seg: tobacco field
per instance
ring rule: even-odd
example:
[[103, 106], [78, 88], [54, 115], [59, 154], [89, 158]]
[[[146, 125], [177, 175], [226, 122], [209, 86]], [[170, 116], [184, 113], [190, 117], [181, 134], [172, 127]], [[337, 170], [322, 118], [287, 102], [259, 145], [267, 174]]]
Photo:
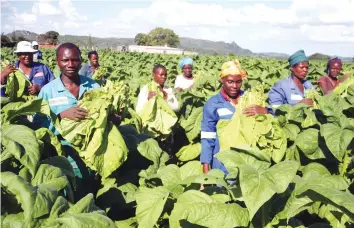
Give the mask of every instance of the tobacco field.
[[[220, 121], [218, 128], [221, 150], [216, 156], [225, 166], [230, 173], [226, 176], [222, 171], [213, 169], [204, 175], [199, 159], [201, 147], [200, 134], [203, 104], [220, 90], [219, 75], [221, 64], [236, 57], [229, 56], [194, 56], [193, 75], [196, 81], [192, 89], [176, 93], [181, 109], [176, 113], [172, 111], [162, 97], [157, 96], [149, 101], [142, 114], [138, 115], [134, 110], [140, 87], [152, 81], [152, 67], [158, 63], [165, 65], [168, 73], [167, 84], [173, 87], [175, 76], [181, 73], [177, 63], [182, 56], [138, 53], [121, 53], [102, 50], [99, 52], [100, 74], [104, 74], [106, 80], [99, 89], [87, 92], [79, 103], [90, 112], [88, 118], [80, 122], [65, 119], [60, 121], [52, 114], [46, 102], [28, 94], [26, 89], [30, 82], [16, 72], [8, 80], [6, 98], [1, 98], [1, 227], [137, 227], [142, 228], [165, 227], [263, 227], [301, 228], [306, 227], [349, 227], [354, 225], [354, 62], [343, 63], [343, 71], [353, 76], [328, 95], [322, 96], [318, 89], [306, 95], [314, 100], [314, 108], [299, 104], [294, 106], [283, 105], [275, 110], [275, 116], [270, 114], [247, 117], [236, 112], [231, 120]], [[287, 60], [243, 57], [237, 57], [248, 74], [248, 80], [244, 80], [245, 99], [255, 96], [267, 105], [267, 93], [274, 83], [290, 74]], [[95, 177], [93, 191], [80, 199], [75, 198], [75, 192], [79, 184], [60, 139], [46, 128], [40, 128], [36, 121], [30, 122], [27, 117], [34, 115], [42, 118], [49, 116], [63, 138], [76, 150], [82, 161]], [[312, 60], [307, 79], [314, 84], [324, 72], [327, 61]], [[43, 50], [44, 63], [58, 76], [60, 72], [56, 65], [54, 50]], [[11, 49], [1, 48], [2, 66], [17, 59]], [[122, 121], [118, 126], [107, 119], [110, 114], [118, 114], [122, 109]], [[82, 56], [85, 61], [87, 51], [83, 51]]]

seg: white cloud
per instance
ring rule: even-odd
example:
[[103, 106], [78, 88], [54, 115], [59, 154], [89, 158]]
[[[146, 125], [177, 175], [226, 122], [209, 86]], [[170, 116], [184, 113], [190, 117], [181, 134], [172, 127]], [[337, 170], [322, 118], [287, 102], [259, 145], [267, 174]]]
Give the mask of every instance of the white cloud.
[[74, 7], [72, 1], [70, 0], [60, 0], [59, 2], [59, 6], [62, 11], [64, 14], [67, 20], [72, 21], [86, 21], [88, 20], [87, 16], [81, 15], [78, 13], [76, 7]]
[[10, 17], [11, 22], [17, 25], [32, 25], [36, 24], [37, 20], [37, 16], [35, 14], [25, 13], [15, 13], [11, 16]]
[[45, 2], [37, 2], [36, 4], [35, 2], [32, 8], [32, 13], [33, 13], [39, 16], [46, 16], [59, 15], [63, 13], [54, 6], [49, 3]]
[[348, 27], [349, 26], [339, 25], [334, 25], [318, 26], [304, 25], [300, 28], [302, 32], [307, 34], [310, 40], [320, 42], [354, 42], [354, 26]]
[[80, 28], [80, 24], [75, 22], [70, 21], [66, 21], [63, 26], [65, 28], [71, 29], [74, 28]]
[[301, 22], [310, 24], [317, 23], [327, 24], [344, 23], [354, 23], [354, 0], [343, 0], [339, 1], [325, 0], [294, 0], [290, 8], [290, 10], [295, 12], [299, 18], [306, 18], [299, 21]]

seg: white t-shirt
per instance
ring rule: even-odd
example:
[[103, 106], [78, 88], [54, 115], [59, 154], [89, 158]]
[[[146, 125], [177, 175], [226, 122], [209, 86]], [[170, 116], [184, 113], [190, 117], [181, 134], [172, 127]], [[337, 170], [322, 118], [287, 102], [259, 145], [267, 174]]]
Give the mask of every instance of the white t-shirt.
[[[147, 102], [148, 102], [148, 93], [149, 95], [148, 85], [144, 85], [140, 90], [136, 107], [136, 112], [139, 113]], [[171, 88], [166, 85], [165, 85], [163, 89], [167, 94], [167, 98], [166, 100], [169, 105], [174, 111], [178, 111], [179, 107], [178, 101], [173, 92], [172, 88]]]
[[187, 78], [182, 74], [176, 77], [174, 89], [175, 88], [187, 89], [192, 87], [194, 83], [194, 78], [189, 79]]

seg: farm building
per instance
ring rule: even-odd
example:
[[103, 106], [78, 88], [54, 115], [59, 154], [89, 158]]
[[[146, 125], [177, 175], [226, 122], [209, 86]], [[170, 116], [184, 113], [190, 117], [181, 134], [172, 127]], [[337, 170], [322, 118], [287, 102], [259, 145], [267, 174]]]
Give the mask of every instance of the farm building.
[[138, 52], [155, 53], [168, 54], [187, 55], [198, 55], [198, 53], [196, 52], [185, 51], [182, 49], [169, 47], [167, 46], [147, 46], [133, 45], [129, 45], [127, 49], [127, 51], [132, 52]]

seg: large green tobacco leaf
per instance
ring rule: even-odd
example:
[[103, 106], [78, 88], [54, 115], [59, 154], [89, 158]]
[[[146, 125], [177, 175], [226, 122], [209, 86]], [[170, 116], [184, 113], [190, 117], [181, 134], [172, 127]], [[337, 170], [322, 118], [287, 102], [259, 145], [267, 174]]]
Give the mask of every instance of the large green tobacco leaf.
[[116, 227], [113, 221], [107, 217], [105, 213], [94, 204], [94, 199], [93, 194], [89, 193], [74, 205], [70, 204], [61, 196], [57, 198], [51, 210], [49, 218], [45, 222], [44, 227], [100, 227]]
[[6, 152], [11, 153], [13, 157], [14, 157], [24, 166], [28, 169], [32, 176], [35, 174], [41, 154], [38, 142], [34, 131], [27, 127], [22, 125], [14, 125], [6, 125], [2, 126], [2, 145], [4, 146], [4, 150], [2, 153]]
[[104, 87], [86, 92], [82, 100], [79, 101], [79, 106], [88, 110], [89, 110], [89, 115], [85, 120], [77, 121], [66, 119], [61, 120], [60, 125], [56, 125], [56, 127], [65, 140], [71, 143], [74, 148], [78, 151], [80, 156], [88, 167], [96, 171], [104, 178], [106, 178], [119, 167], [127, 158], [128, 149], [127, 148], [125, 142], [116, 126], [107, 119], [110, 114], [115, 114], [122, 104], [120, 104], [121, 98], [125, 92], [122, 86], [116, 87]]
[[326, 144], [329, 149], [334, 156], [340, 161], [342, 161], [344, 154], [354, 137], [354, 125], [353, 123], [349, 124], [349, 120], [348, 123], [343, 126], [339, 126], [335, 123], [328, 123], [321, 125], [321, 131], [320, 129], [321, 134], [325, 139]]
[[170, 217], [169, 222], [171, 228], [176, 228], [180, 227], [180, 220], [186, 220], [193, 224], [208, 227], [245, 227], [248, 225], [249, 221], [247, 210], [246, 208], [243, 208], [237, 204], [227, 204], [221, 203], [204, 193], [195, 190], [191, 190], [184, 193], [178, 198]]
[[350, 217], [354, 216], [354, 197], [351, 193], [347, 192], [344, 192], [334, 188], [329, 188], [329, 187], [318, 184], [309, 184], [311, 183], [303, 185], [300, 189], [295, 190], [298, 195], [303, 194], [307, 195], [310, 198], [314, 197], [315, 200], [317, 196], [313, 196], [312, 192], [315, 192], [325, 197], [325, 202], [328, 202], [333, 205], [339, 208], [343, 208], [342, 212], [346, 214]]
[[137, 221], [135, 217], [130, 218], [125, 220], [117, 221], [115, 222], [118, 227], [119, 228], [137, 228], [138, 226]]
[[54, 204], [55, 200], [58, 196], [58, 192], [53, 188], [41, 187], [33, 187], [32, 185], [13, 173], [9, 172], [1, 172], [1, 182], [2, 188], [16, 196], [16, 197], [24, 212], [24, 217], [25, 221], [29, 222], [44, 215], [49, 214], [51, 208]]
[[322, 142], [320, 138], [319, 130], [318, 130], [314, 128], [310, 128], [303, 131], [298, 135], [295, 141], [297, 148], [301, 150], [307, 157], [314, 160], [314, 159], [318, 159], [325, 158], [325, 156], [322, 150], [319, 146]]
[[106, 216], [96, 212], [92, 212], [92, 213], [69, 214], [63, 216], [55, 220], [60, 225], [60, 227], [66, 228], [70, 228], [74, 227], [78, 228], [95, 227], [100, 227], [115, 228], [117, 227], [115, 223], [110, 219]]
[[32, 186], [38, 186], [38, 187], [54, 189], [58, 192], [61, 190], [65, 189], [68, 199], [70, 199], [73, 203], [74, 199], [73, 192], [71, 186], [70, 187], [68, 178], [63, 170], [57, 167], [55, 167], [51, 165], [45, 164], [41, 164], [38, 169], [36, 173], [36, 174], [31, 181]]
[[3, 125], [9, 123], [13, 122], [13, 121], [16, 117], [21, 116], [32, 115], [36, 113], [40, 113], [49, 116], [51, 116], [50, 108], [47, 102], [42, 99], [36, 99], [31, 101], [23, 102], [14, 102], [7, 104], [1, 108], [1, 117], [2, 123]]
[[271, 166], [269, 154], [267, 157], [267, 154], [262, 154], [258, 151], [251, 148], [249, 149], [249, 153], [246, 152], [247, 150], [235, 148], [231, 149], [233, 150], [228, 150], [222, 151], [216, 154], [216, 158], [219, 159], [230, 173], [237, 172], [239, 167], [242, 165], [246, 164], [251, 166], [257, 170], [263, 170]]
[[162, 151], [158, 144], [156, 140], [152, 139], [148, 139], [138, 144], [137, 148], [140, 154], [149, 160], [153, 162], [153, 163], [148, 169], [144, 170], [142, 170], [139, 174], [140, 177], [147, 178], [152, 174], [155, 174], [160, 167], [165, 166], [165, 163], [169, 160], [169, 156], [166, 152]]
[[152, 189], [141, 187], [136, 194], [136, 200], [137, 204], [136, 213], [136, 217], [139, 224], [139, 227], [144, 228], [154, 227], [162, 213], [164, 206], [169, 195], [169, 191], [163, 187], [157, 187]]
[[190, 161], [181, 167], [177, 167], [179, 166], [173, 164], [163, 167], [160, 168], [157, 173], [161, 179], [164, 186], [183, 183], [183, 180], [185, 180], [190, 177], [201, 175], [203, 174], [202, 169], [202, 167], [199, 161]]
[[293, 178], [296, 174], [296, 172], [299, 167], [299, 163], [292, 161], [285, 161], [277, 164], [268, 169], [264, 170], [258, 170], [249, 165], [240, 165], [240, 183], [242, 194], [244, 200], [250, 215], [250, 220], [251, 220], [260, 207], [272, 197], [276, 193], [283, 193], [286, 189]]
[[285, 125], [284, 128], [283, 128], [286, 134], [288, 139], [291, 141], [295, 141], [296, 138], [300, 131], [300, 129], [297, 125], [288, 123], [288, 124]]
[[[67, 119], [66, 123], [71, 126], [66, 130], [70, 130], [63, 137], [69, 141], [77, 150], [87, 166], [96, 171], [104, 178], [108, 177], [113, 172], [126, 160], [128, 151], [125, 142], [116, 126], [106, 120], [99, 126], [95, 126], [95, 121], [86, 120], [82, 122], [74, 122]], [[72, 130], [72, 126], [76, 126]]]
[[227, 150], [233, 147], [248, 146], [269, 154], [276, 163], [280, 161], [285, 154], [287, 141], [286, 136], [283, 130], [276, 119], [271, 115], [259, 115], [252, 117], [248, 117], [244, 115], [235, 113], [231, 120], [219, 121], [217, 125], [218, 136], [220, 143], [220, 151]]
[[186, 134], [189, 141], [192, 142], [199, 136], [201, 129], [201, 122], [203, 114], [203, 107], [196, 107], [198, 108], [194, 108], [190, 115], [188, 117], [186, 121], [181, 122], [181, 126], [185, 129]]
[[76, 189], [76, 183], [75, 176], [73, 168], [70, 163], [66, 157], [58, 156], [54, 156], [56, 157], [51, 157], [45, 160], [40, 161], [40, 165], [43, 164], [47, 164], [58, 168], [66, 175], [74, 189]]
[[201, 144], [199, 143], [193, 143], [195, 144], [190, 144], [181, 148], [176, 154], [176, 157], [181, 161], [188, 161], [192, 160], [196, 158], [200, 155], [201, 151]]
[[155, 96], [149, 100], [144, 106], [142, 110], [138, 113], [141, 118], [144, 130], [147, 133], [153, 137], [157, 137], [161, 136], [163, 138], [167, 136], [171, 133], [173, 127], [177, 121], [177, 117], [175, 113], [164, 99], [163, 97], [159, 96]]
[[15, 71], [17, 72], [10, 74], [10, 75], [7, 79], [6, 92], [6, 96], [10, 98], [11, 101], [25, 100], [30, 98], [28, 91], [28, 87], [29, 85], [30, 87], [31, 83], [25, 76], [25, 75], [18, 70]]
[[281, 213], [280, 217], [285, 218], [288, 220], [296, 215], [300, 212], [304, 210], [308, 209], [313, 205], [315, 201], [306, 194], [300, 196], [297, 191], [303, 188], [311, 188], [308, 186], [326, 186], [327, 188], [331, 188], [340, 190], [344, 190], [348, 188], [348, 184], [342, 176], [331, 175], [329, 171], [322, 165], [318, 163], [310, 163], [302, 169], [303, 178], [298, 177], [294, 178], [296, 185], [296, 189], [291, 195], [288, 200], [284, 209]]
[[21, 213], [15, 214], [10, 214], [1, 219], [1, 227], [4, 228], [16, 228], [25, 227], [26, 225], [24, 219], [24, 215], [22, 211]]
[[35, 132], [37, 139], [47, 143], [52, 144], [55, 148], [58, 155], [63, 155], [62, 146], [57, 136], [55, 136], [53, 132], [46, 128], [41, 128], [35, 131]]

